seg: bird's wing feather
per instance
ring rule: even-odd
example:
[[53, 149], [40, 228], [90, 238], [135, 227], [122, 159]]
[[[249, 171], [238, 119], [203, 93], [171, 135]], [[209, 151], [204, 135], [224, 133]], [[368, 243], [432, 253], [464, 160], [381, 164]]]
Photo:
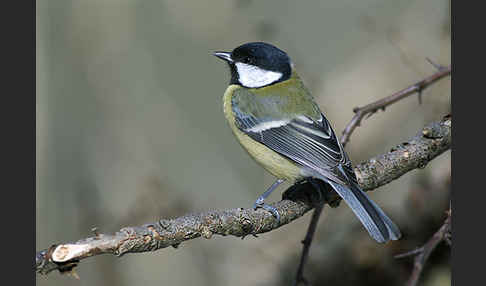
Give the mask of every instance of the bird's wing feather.
[[[351, 165], [327, 119], [321, 114], [316, 104], [311, 100], [305, 101], [298, 114], [285, 112], [287, 101], [285, 97], [269, 96], [264, 97], [256, 95], [248, 96], [249, 91], [245, 90], [234, 94], [233, 101], [238, 101], [240, 96], [244, 96], [244, 104], [233, 104], [232, 108], [234, 113], [237, 127], [247, 135], [276, 152], [309, 169], [317, 171], [331, 180], [344, 185], [348, 185], [348, 180], [337, 167], [343, 165], [350, 180], [357, 180], [352, 170]], [[319, 111], [317, 117], [311, 112], [315, 110]]]
[[[401, 236], [399, 230], [377, 205], [369, 199], [365, 193], [359, 188], [356, 177], [351, 164], [338, 139], [329, 123], [312, 100], [299, 102], [299, 111], [290, 114], [288, 110], [296, 110], [296, 108], [287, 108], [289, 103], [283, 90], [283, 96], [260, 96], [245, 90], [240, 92], [236, 91], [232, 101], [232, 107], [237, 127], [243, 132], [255, 140], [300, 165], [312, 175], [329, 183], [351, 208], [373, 238], [379, 242], [385, 242], [391, 239], [397, 239]], [[317, 117], [312, 111], [319, 110]]]

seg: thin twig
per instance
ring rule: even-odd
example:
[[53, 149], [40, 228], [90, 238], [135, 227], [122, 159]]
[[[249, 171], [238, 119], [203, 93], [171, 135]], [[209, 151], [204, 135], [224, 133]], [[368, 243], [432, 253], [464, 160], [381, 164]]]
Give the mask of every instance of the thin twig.
[[410, 86], [391, 95], [374, 102], [362, 107], [359, 107], [352, 109], [355, 114], [347, 125], [342, 133], [341, 142], [344, 147], [349, 141], [351, 135], [356, 127], [360, 125], [363, 118], [367, 118], [375, 113], [380, 109], [384, 110], [388, 106], [406, 97], [416, 93], [420, 95], [423, 90], [430, 85], [435, 82], [445, 77], [450, 75], [451, 71], [451, 67], [450, 65], [446, 67], [437, 68], [440, 69], [432, 75]]
[[[427, 61], [433, 65], [438, 71], [437, 73], [417, 83], [387, 97], [367, 105], [363, 107], [354, 109], [355, 114], [350, 122], [343, 131], [341, 139], [342, 146], [345, 146], [348, 141], [351, 134], [356, 127], [360, 125], [361, 121], [364, 117], [368, 118], [372, 115], [379, 109], [385, 110], [385, 107], [394, 103], [418, 91], [419, 104], [421, 104], [421, 99], [422, 91], [428, 86], [434, 82], [447, 75], [450, 74], [450, 67], [444, 67], [435, 63], [427, 58]], [[305, 286], [307, 283], [303, 276], [303, 269], [305, 264], [312, 239], [322, 208], [319, 212], [315, 211], [313, 212], [313, 216], [307, 232], [305, 241], [309, 241], [307, 245], [305, 242], [299, 265], [294, 286], [302, 282]]]
[[395, 258], [401, 258], [416, 255], [414, 261], [414, 265], [413, 270], [409, 279], [406, 284], [408, 286], [413, 286], [417, 285], [418, 281], [423, 270], [425, 264], [430, 255], [440, 242], [447, 241], [447, 237], [450, 237], [451, 225], [451, 209], [448, 210], [446, 220], [436, 233], [429, 239], [425, 245], [412, 251], [395, 256]]
[[424, 250], [424, 248], [422, 247], [420, 247], [413, 250], [400, 254], [394, 256], [394, 258], [398, 259], [407, 257], [414, 256], [418, 254], [423, 252]]
[[443, 71], [444, 70], [448, 68], [446, 67], [436, 63], [429, 58], [427, 56], [426, 60], [439, 71]]
[[309, 251], [313, 238], [313, 236], [317, 227], [317, 223], [319, 219], [325, 204], [321, 203], [315, 207], [307, 232], [305, 239], [302, 242], [303, 248], [299, 265], [297, 272], [296, 278], [294, 282], [294, 286], [296, 286], [302, 283], [305, 285], [309, 285], [303, 274], [304, 267], [307, 260]]
[[[176, 247], [182, 242], [200, 237], [211, 238], [213, 234], [243, 237], [250, 234], [256, 234], [268, 232], [280, 227], [302, 216], [313, 208], [315, 203], [306, 194], [306, 190], [311, 190], [315, 194], [314, 188], [307, 183], [292, 185], [283, 195], [283, 200], [272, 204], [278, 211], [281, 216], [278, 223], [272, 214], [261, 209], [243, 208], [214, 211], [196, 214], [192, 214], [172, 219], [163, 219], [157, 222], [136, 227], [126, 227], [114, 234], [106, 234], [98, 233], [94, 236], [71, 243], [57, 244], [36, 253], [36, 272], [46, 274], [54, 270], [69, 274], [82, 259], [101, 254], [110, 254], [121, 256], [127, 253], [146, 252], [158, 250], [169, 246]], [[356, 166], [354, 170], [357, 175], [358, 181], [363, 190], [369, 191], [398, 178], [410, 170], [424, 166], [430, 161], [444, 152], [450, 149], [451, 139], [452, 120], [450, 116], [425, 126], [416, 136], [387, 153], [373, 158]], [[326, 196], [326, 201], [332, 206], [340, 200], [338, 194], [332, 193]]]
[[427, 260], [432, 252], [441, 241], [443, 241], [447, 233], [449, 233], [451, 224], [451, 211], [449, 211], [446, 219], [444, 223], [441, 227], [429, 240], [423, 247], [423, 251], [415, 257], [414, 263], [414, 267], [411, 275], [406, 285], [409, 286], [413, 286], [417, 285], [419, 279], [422, 272], [424, 266]]

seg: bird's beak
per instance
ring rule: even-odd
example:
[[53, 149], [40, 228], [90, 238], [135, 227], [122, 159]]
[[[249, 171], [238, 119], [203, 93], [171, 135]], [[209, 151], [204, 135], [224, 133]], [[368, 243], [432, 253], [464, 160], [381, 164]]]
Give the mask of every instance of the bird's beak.
[[231, 57], [231, 53], [229, 52], [214, 52], [213, 55], [217, 57], [230, 63], [234, 61], [232, 59]]

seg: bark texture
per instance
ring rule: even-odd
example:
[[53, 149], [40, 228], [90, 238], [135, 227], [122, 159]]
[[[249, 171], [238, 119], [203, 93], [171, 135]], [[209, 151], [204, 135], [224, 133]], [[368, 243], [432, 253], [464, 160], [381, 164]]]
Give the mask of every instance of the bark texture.
[[[224, 236], [229, 235], [240, 237], [268, 232], [287, 224], [300, 217], [315, 207], [318, 202], [314, 191], [308, 182], [292, 186], [283, 193], [283, 200], [272, 204], [279, 211], [281, 218], [279, 223], [269, 212], [261, 209], [243, 208], [210, 211], [196, 214], [191, 214], [171, 219], [162, 219], [156, 222], [140, 226], [123, 228], [114, 234], [102, 234], [96, 233], [91, 237], [68, 243], [57, 244], [36, 253], [36, 273], [46, 274], [54, 270], [70, 273], [81, 259], [101, 254], [111, 254], [119, 256], [129, 253], [154, 251], [170, 246], [176, 247], [182, 242], [200, 237], [209, 239], [215, 234]], [[357, 165], [355, 169], [360, 186], [366, 191], [371, 191], [396, 179], [413, 169], [425, 167], [429, 161], [451, 148], [451, 138], [452, 120], [451, 116], [446, 116], [441, 120], [425, 126], [417, 135], [406, 142], [399, 144], [386, 153], [370, 159]], [[340, 200], [336, 193], [332, 192], [326, 198], [331, 206], [337, 206]]]

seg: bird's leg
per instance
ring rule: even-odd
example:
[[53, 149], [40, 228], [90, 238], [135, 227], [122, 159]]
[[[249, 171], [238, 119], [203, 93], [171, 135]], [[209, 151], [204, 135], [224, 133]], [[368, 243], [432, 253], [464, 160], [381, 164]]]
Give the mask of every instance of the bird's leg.
[[258, 197], [253, 206], [254, 209], [261, 208], [262, 208], [270, 212], [276, 217], [277, 221], [280, 221], [280, 216], [276, 208], [267, 204], [264, 203], [264, 201], [283, 181], [284, 183], [284, 179], [277, 179], [262, 195]]

